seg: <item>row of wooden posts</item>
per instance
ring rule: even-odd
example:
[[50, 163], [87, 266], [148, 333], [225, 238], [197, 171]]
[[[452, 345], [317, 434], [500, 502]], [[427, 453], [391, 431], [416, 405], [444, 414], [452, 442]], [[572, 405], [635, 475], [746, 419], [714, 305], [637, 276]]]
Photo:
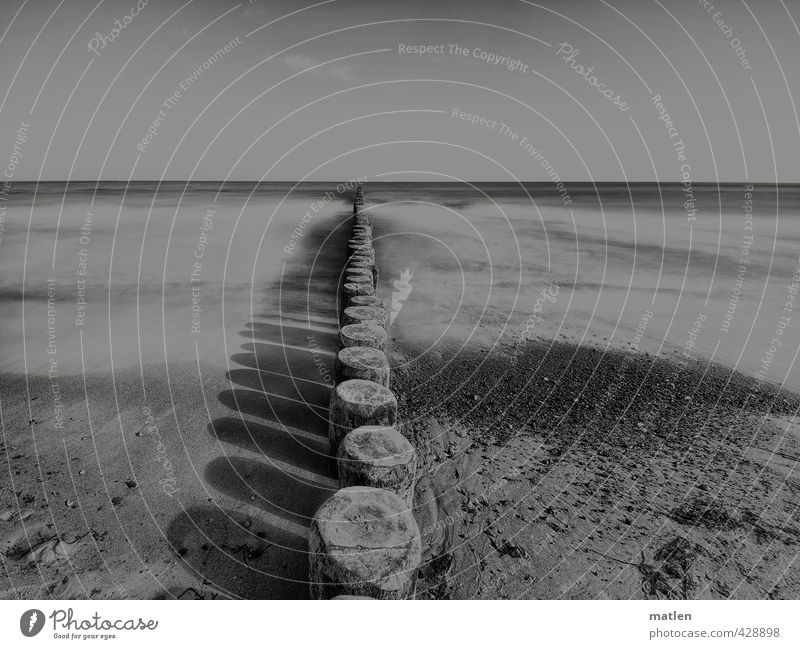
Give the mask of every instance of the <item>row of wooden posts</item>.
[[364, 208], [363, 188], [356, 189], [346, 269], [342, 278], [339, 303], [340, 320], [339, 347], [335, 361], [336, 385], [331, 394], [329, 417], [330, 456], [334, 459], [340, 487], [316, 512], [309, 531], [310, 581], [311, 597], [318, 599], [351, 598], [398, 599], [413, 598], [421, 554], [420, 532], [413, 515], [413, 499], [418, 457], [412, 445], [397, 429], [397, 400], [391, 390], [387, 343], [388, 314], [385, 305], [376, 294], [379, 272], [372, 243], [372, 228]]

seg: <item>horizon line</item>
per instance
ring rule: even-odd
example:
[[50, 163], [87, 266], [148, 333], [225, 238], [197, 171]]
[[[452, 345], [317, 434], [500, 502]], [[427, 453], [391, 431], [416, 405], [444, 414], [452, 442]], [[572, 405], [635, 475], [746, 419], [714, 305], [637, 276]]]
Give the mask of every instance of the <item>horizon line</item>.
[[[171, 179], [140, 179], [132, 180], [110, 179], [48, 179], [46, 180], [16, 180], [4, 181], [4, 184], [11, 185], [25, 183], [41, 184], [48, 183], [123, 183], [127, 184], [142, 183], [206, 183], [227, 184], [238, 183], [259, 184], [278, 183], [311, 184], [329, 183], [336, 184], [356, 182], [352, 179], [294, 180], [281, 179], [277, 180], [245, 180]], [[366, 181], [360, 184], [451, 184], [455, 185], [476, 184], [504, 184], [508, 185], [531, 184], [557, 186], [552, 181], [532, 180], [484, 180], [466, 179], [461, 181], [393, 180]], [[639, 184], [684, 185], [682, 180], [563, 180], [561, 184], [584, 184], [605, 185], [612, 184], [635, 185]], [[687, 186], [712, 185], [758, 185], [783, 186], [800, 185], [800, 180], [789, 182], [742, 180], [701, 180], [691, 182]]]

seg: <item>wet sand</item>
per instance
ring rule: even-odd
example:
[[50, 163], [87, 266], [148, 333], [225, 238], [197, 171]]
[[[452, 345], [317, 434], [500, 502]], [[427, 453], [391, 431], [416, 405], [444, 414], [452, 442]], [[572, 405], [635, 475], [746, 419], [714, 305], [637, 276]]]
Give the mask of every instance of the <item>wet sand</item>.
[[[425, 474], [417, 492], [419, 517], [430, 552], [418, 596], [434, 598], [577, 598], [581, 599], [796, 598], [800, 588], [800, 522], [797, 509], [800, 502], [800, 427], [794, 421], [800, 398], [702, 360], [681, 364], [673, 360], [621, 351], [608, 352], [569, 343], [530, 344], [513, 368], [507, 352], [463, 351], [445, 367], [449, 354], [438, 364], [421, 358], [394, 375], [407, 434], [424, 453]], [[395, 358], [411, 357], [417, 351], [410, 340], [396, 341]]]

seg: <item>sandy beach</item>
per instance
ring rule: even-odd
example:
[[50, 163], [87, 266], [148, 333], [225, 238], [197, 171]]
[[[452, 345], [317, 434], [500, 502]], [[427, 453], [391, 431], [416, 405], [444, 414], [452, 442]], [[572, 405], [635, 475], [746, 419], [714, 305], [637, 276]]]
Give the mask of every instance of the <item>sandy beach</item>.
[[[664, 248], [654, 239], [679, 237], [680, 221], [665, 221], [665, 235], [639, 227], [637, 249], [624, 249], [609, 232], [624, 229], [621, 220], [611, 220], [603, 226], [604, 253], [592, 248], [597, 220], [575, 220], [575, 252], [558, 245], [536, 254], [546, 235], [531, 236], [533, 225], [512, 221], [511, 231], [527, 233], [516, 275], [503, 266], [502, 233], [481, 228], [493, 281], [482, 281], [489, 273], [453, 222], [437, 221], [438, 242], [421, 252], [398, 254], [398, 242], [414, 238], [378, 205], [373, 216], [386, 277], [397, 278], [406, 266], [414, 269], [413, 288], [392, 328], [394, 377], [406, 434], [424, 454], [425, 475], [417, 486], [417, 513], [429, 551], [419, 596], [432, 598], [715, 599], [794, 598], [800, 585], [798, 504], [800, 444], [797, 386], [792, 354], [783, 354], [772, 382], [754, 378], [770, 338], [775, 299], [764, 300], [767, 324], [758, 324], [756, 284], [767, 285], [762, 294], [785, 291], [792, 283], [791, 262], [776, 276], [759, 276], [768, 243], [764, 231], [757, 227], [748, 278], [732, 328], [721, 329], [729, 295], [712, 289], [708, 301], [701, 287], [714, 271], [691, 272], [691, 265], [708, 261], [694, 252], [681, 262], [676, 241]], [[740, 248], [714, 254], [708, 221], [695, 228], [708, 233], [708, 259], [725, 270], [718, 279], [722, 286], [736, 278], [733, 261]], [[431, 249], [443, 241], [461, 243], [462, 273], [445, 273]], [[641, 279], [660, 264], [660, 289], [652, 302]], [[781, 336], [787, 349], [796, 332], [792, 327]], [[638, 206], [654, 198], [644, 191], [634, 199]], [[692, 250], [705, 248], [702, 236], [695, 238]], [[386, 278], [385, 295], [394, 291]], [[547, 221], [548, 234], [559, 230]], [[782, 253], [771, 256], [776, 268]]]
[[[757, 301], [774, 306], [793, 276], [792, 237], [787, 234], [770, 262], [761, 254], [773, 244], [758, 233], [741, 305], [728, 333], [720, 333], [741, 248], [741, 232], [720, 245], [710, 220], [697, 225], [687, 266], [683, 217], [640, 228], [636, 246], [622, 246], [630, 220], [616, 187], [604, 192], [605, 221], [597, 221], [596, 198], [588, 193], [571, 217], [546, 190], [539, 191], [535, 211], [522, 191], [501, 185], [483, 193], [445, 185], [410, 194], [404, 185], [383, 184], [367, 192], [381, 274], [379, 293], [395, 317], [390, 331], [393, 378], [403, 430], [422, 456], [415, 513], [423, 534], [425, 557], [418, 598], [792, 598], [800, 589], [798, 567], [797, 380], [792, 357], [778, 354], [765, 381], [753, 379], [777, 316]], [[0, 514], [0, 596], [7, 598], [308, 598], [307, 528], [314, 511], [336, 487], [327, 459], [327, 410], [337, 327], [336, 287], [345, 257], [350, 197], [321, 184], [297, 189], [287, 202], [283, 185], [256, 196], [245, 186], [215, 197], [217, 186], [182, 189], [101, 192], [94, 206], [87, 188], [30, 208], [31, 195], [20, 195], [2, 243], [2, 449], [4, 460]], [[785, 348], [796, 348], [798, 321], [782, 337]], [[710, 288], [687, 276], [705, 278], [715, 265], [721, 270]], [[635, 199], [640, 211], [657, 200], [645, 191]], [[642, 279], [642, 266], [659, 279], [657, 292]], [[738, 205], [741, 187], [725, 199]]]
[[[301, 190], [281, 207], [285, 190], [254, 197], [244, 210], [252, 186], [216, 197], [217, 184], [193, 190], [182, 204], [179, 190], [156, 195], [151, 186], [130, 194], [123, 206], [120, 192], [98, 197], [90, 243], [81, 245], [78, 224], [71, 239], [59, 240], [55, 271], [33, 265], [22, 289], [23, 248], [25, 231], [7, 233], [4, 242], [4, 315], [2, 393], [3, 455], [8, 468], [2, 477], [0, 597], [9, 598], [307, 598], [307, 529], [310, 516], [337, 485], [328, 472], [326, 415], [330, 389], [321, 370], [331, 371], [336, 332], [336, 287], [347, 238], [343, 197], [320, 203], [329, 187]], [[90, 190], [69, 194], [61, 236], [89, 210]], [[80, 250], [89, 248], [85, 322], [77, 325]], [[27, 253], [45, 260], [53, 253], [53, 238], [44, 236]], [[32, 213], [43, 224], [57, 222], [45, 206]], [[56, 297], [47, 302], [49, 276], [56, 276]], [[191, 281], [197, 259], [201, 261], [202, 281]], [[312, 216], [299, 235], [293, 233], [308, 211]], [[54, 310], [54, 334], [48, 338], [48, 312]], [[57, 358], [56, 371], [50, 372], [50, 358]], [[281, 250], [295, 240], [291, 255]], [[192, 311], [198, 293], [200, 312]], [[206, 227], [213, 207], [213, 228]]]
[[[799, 586], [800, 570], [796, 562], [800, 532], [797, 524], [799, 429], [794, 420], [800, 400], [715, 365], [695, 361], [684, 367], [674, 361], [619, 351], [609, 353], [568, 343], [535, 344], [518, 360], [521, 372], [509, 371], [507, 358], [464, 353], [433, 382], [424, 380], [442, 368], [421, 361], [398, 375], [396, 390], [404, 395], [403, 412], [408, 434], [425, 453], [427, 475], [418, 486], [417, 498], [431, 550], [423, 596], [441, 598], [573, 598], [580, 599], [791, 598]], [[624, 401], [608, 397], [619, 390], [631, 396]], [[400, 342], [398, 355], [410, 351]]]

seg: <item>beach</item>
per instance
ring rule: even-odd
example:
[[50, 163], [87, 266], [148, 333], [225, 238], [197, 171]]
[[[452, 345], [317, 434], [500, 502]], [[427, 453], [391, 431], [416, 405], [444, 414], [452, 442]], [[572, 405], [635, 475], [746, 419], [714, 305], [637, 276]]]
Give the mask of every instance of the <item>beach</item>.
[[[793, 190], [769, 198], [770, 189], [745, 186], [695, 188], [699, 205], [717, 202], [716, 210], [686, 213], [682, 187], [637, 187], [569, 188], [577, 200], [570, 220], [557, 192], [532, 189], [542, 222], [521, 213], [529, 199], [487, 187], [487, 197], [466, 207], [455, 192], [434, 206], [381, 204], [371, 211], [388, 294], [403, 301], [392, 328], [394, 389], [400, 396], [404, 432], [423, 454], [424, 476], [417, 485], [417, 514], [429, 552], [418, 596], [433, 598], [642, 599], [780, 599], [796, 597], [800, 581], [797, 564], [800, 433], [797, 423], [796, 321], [792, 324], [797, 283]], [[411, 290], [395, 292], [389, 278], [397, 278], [411, 271]], [[459, 273], [448, 269], [447, 257], [459, 260]], [[770, 217], [779, 201], [780, 219]]]
[[[63, 184], [33, 202], [31, 191], [13, 197], [3, 241], [2, 446], [9, 470], [4, 476], [0, 524], [4, 569], [0, 581], [4, 598], [308, 597], [306, 533], [309, 517], [337, 484], [328, 476], [326, 415], [329, 390], [318, 367], [332, 368], [332, 346], [336, 331], [336, 267], [344, 260], [345, 230], [335, 228], [345, 220], [345, 197], [329, 185], [298, 189], [286, 184], [252, 196], [253, 184], [220, 190], [220, 184], [155, 186], [79, 185], [63, 196]], [[88, 213], [92, 215], [91, 233], [80, 232]]]
[[800, 581], [796, 560], [800, 529], [797, 525], [799, 429], [794, 419], [800, 399], [700, 360], [683, 365], [672, 360], [561, 343], [536, 343], [520, 357], [516, 372], [501, 358], [494, 360], [478, 353], [462, 355], [436, 382], [425, 381], [437, 368], [423, 362], [398, 375], [395, 389], [405, 396], [401, 419], [414, 422], [405, 431], [425, 456], [426, 475], [417, 486], [417, 505], [431, 552], [421, 595], [434, 598], [707, 599], [792, 599]]
[[[368, 183], [365, 196], [381, 273], [378, 292], [392, 312], [391, 363], [403, 429], [423, 460], [415, 511], [427, 549], [417, 597], [458, 598], [789, 598], [798, 596], [798, 409], [800, 325], [792, 297], [800, 229], [800, 187], [697, 186], [691, 210], [681, 185], [566, 185], [568, 197], [549, 185]], [[307, 598], [307, 529], [310, 516], [336, 487], [327, 459], [327, 408], [337, 327], [336, 288], [344, 262], [352, 194], [333, 183], [168, 183], [19, 185], [9, 199], [0, 246], [0, 341], [4, 472], [0, 508], [0, 592], [4, 598]]]

